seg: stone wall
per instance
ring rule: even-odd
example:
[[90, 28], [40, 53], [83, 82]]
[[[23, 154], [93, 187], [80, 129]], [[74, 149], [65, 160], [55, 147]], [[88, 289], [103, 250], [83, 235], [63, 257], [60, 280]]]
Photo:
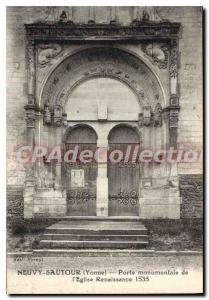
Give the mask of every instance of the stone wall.
[[18, 219], [22, 219], [23, 217], [23, 213], [24, 209], [23, 204], [23, 189], [20, 187], [9, 187], [8, 186], [6, 196], [7, 194], [7, 215], [8, 223], [12, 222]]
[[181, 210], [181, 218], [202, 218], [203, 214], [203, 176], [201, 175], [181, 175], [180, 178], [180, 196], [182, 197]]

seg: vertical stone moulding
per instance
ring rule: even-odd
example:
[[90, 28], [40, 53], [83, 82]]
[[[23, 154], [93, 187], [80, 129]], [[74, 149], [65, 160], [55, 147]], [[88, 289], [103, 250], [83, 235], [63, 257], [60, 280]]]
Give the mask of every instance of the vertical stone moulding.
[[172, 40], [174, 41], [171, 41], [170, 53], [169, 66], [170, 86], [170, 97], [169, 118], [169, 123], [170, 143], [170, 147], [174, 147], [176, 150], [177, 146], [177, 140], [178, 120], [179, 111], [180, 107], [179, 105], [178, 86], [178, 44], [177, 40]]
[[[32, 150], [34, 147], [35, 125], [36, 114], [35, 97], [35, 46], [33, 40], [28, 40], [27, 45], [26, 54], [27, 52], [27, 84], [28, 102], [26, 106], [24, 107], [26, 112], [26, 116], [27, 138], [27, 146], [31, 146]], [[24, 197], [24, 217], [29, 218], [33, 217], [34, 196], [35, 192], [34, 164], [30, 162], [26, 169], [26, 175], [24, 191], [23, 195]]]

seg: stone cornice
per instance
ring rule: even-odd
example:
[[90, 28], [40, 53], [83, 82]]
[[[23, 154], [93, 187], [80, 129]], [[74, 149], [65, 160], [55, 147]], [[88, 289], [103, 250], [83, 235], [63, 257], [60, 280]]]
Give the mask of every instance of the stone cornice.
[[154, 21], [145, 22], [139, 21], [136, 25], [132, 24], [127, 26], [124, 26], [116, 24], [76, 24], [59, 22], [57, 23], [43, 23], [25, 24], [26, 33], [28, 40], [41, 41], [51, 41], [86, 40], [117, 40], [129, 40], [164, 39], [176, 39], [179, 37], [180, 27], [180, 23], [160, 22], [152, 22]]

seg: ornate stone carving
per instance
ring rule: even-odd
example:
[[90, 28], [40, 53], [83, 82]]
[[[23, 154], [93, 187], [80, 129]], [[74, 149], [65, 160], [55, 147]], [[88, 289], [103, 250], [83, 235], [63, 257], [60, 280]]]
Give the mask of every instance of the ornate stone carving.
[[29, 104], [32, 105], [35, 103], [35, 98], [34, 94], [35, 90], [35, 46], [33, 41], [28, 41], [27, 44], [27, 83], [28, 101]]
[[44, 124], [48, 124], [47, 125], [51, 124], [51, 113], [49, 109], [48, 105], [45, 105], [44, 110]]
[[65, 113], [62, 114], [63, 120], [63, 125], [66, 126], [68, 125], [67, 120], [67, 114]]
[[67, 22], [68, 18], [67, 19], [67, 15], [65, 11], [66, 10], [63, 10], [59, 17], [59, 21], [62, 22]]
[[[98, 77], [109, 77], [116, 79], [130, 87], [137, 97], [141, 106], [145, 106], [150, 105], [153, 109], [158, 101], [162, 105], [163, 94], [160, 86], [154, 75], [141, 61], [127, 53], [116, 48], [104, 47], [96, 47], [91, 49], [86, 49], [69, 57], [62, 62], [49, 77], [42, 93], [42, 100], [43, 106], [47, 103], [48, 99], [50, 100], [49, 107], [52, 112], [54, 109], [54, 105], [60, 105], [64, 107], [69, 98], [71, 91], [78, 85], [91, 78]], [[149, 82], [152, 82], [152, 88], [151, 93], [148, 98], [146, 91], [150, 89]], [[141, 79], [146, 75], [147, 80], [145, 82]], [[79, 68], [77, 67], [79, 63]]]
[[142, 44], [142, 49], [146, 55], [150, 58], [153, 63], [157, 65], [160, 69], [163, 68], [167, 68], [168, 62], [168, 49], [166, 45], [157, 44], [156, 42], [155, 44], [151, 43], [153, 44], [143, 45]]
[[[67, 23], [73, 20], [72, 15], [73, 6], [64, 6], [60, 7], [52, 6], [44, 6], [40, 7], [34, 7], [35, 14], [33, 14], [38, 16], [38, 17], [37, 21], [42, 22], [65, 22]], [[145, 12], [149, 17], [148, 16], [148, 21], [162, 21], [162, 20], [158, 13], [156, 8], [155, 7], [145, 6], [134, 6], [133, 9], [132, 18], [133, 21], [138, 20], [142, 20], [143, 12]], [[110, 21], [116, 20], [114, 13], [115, 10], [118, 9], [118, 13], [120, 16], [120, 8], [113, 6], [110, 7], [111, 11]], [[108, 7], [106, 7], [106, 11], [108, 11]], [[86, 7], [86, 10], [90, 8]]]
[[178, 74], [178, 51], [177, 42], [175, 41], [171, 47], [170, 52], [169, 70], [169, 71], [171, 79], [172, 78], [176, 78]]
[[144, 12], [144, 16], [145, 14], [148, 15], [148, 18], [146, 15], [146, 19], [148, 19], [148, 21], [158, 21], [156, 22], [162, 21], [161, 17], [160, 17], [158, 12], [157, 11], [155, 7], [147, 6], [146, 6], [144, 10], [145, 13]]
[[177, 128], [178, 126], [178, 120], [179, 110], [177, 109], [170, 109], [169, 116], [169, 127], [172, 128]]
[[148, 126], [150, 126], [151, 122], [151, 106], [144, 106], [143, 109], [143, 125]]
[[[139, 98], [145, 103], [146, 99], [144, 101], [145, 95], [145, 94], [141, 87], [132, 77], [132, 76], [123, 71], [119, 69], [115, 66], [108, 66], [102, 65], [104, 66], [96, 66], [86, 71], [87, 70], [84, 71], [83, 76], [87, 78], [87, 77], [98, 76], [111, 76], [116, 77], [122, 81], [124, 81], [128, 83], [135, 91]], [[58, 99], [60, 100], [60, 103], [62, 103], [62, 98], [65, 96], [63, 92]]]
[[137, 25], [140, 19], [139, 12], [139, 7], [135, 6], [133, 7], [132, 8], [132, 23], [133, 25]]
[[46, 40], [48, 36], [55, 41], [59, 41], [63, 38], [66, 40], [81, 40], [86, 39], [84, 40], [92, 39], [93, 36], [95, 40], [115, 40], [117, 37], [117, 40], [123, 40], [124, 38], [133, 40], [133, 36], [135, 40], [140, 39], [143, 37], [155, 38], [158, 37], [172, 39], [178, 38], [178, 35], [180, 27], [180, 23], [176, 23], [162, 22], [159, 26], [159, 22], [145, 22], [141, 21], [135, 26], [124, 26], [117, 24], [112, 25], [104, 24], [85, 24], [73, 25], [66, 23], [57, 23], [55, 27], [54, 24], [41, 23], [33, 24], [25, 24], [27, 36], [31, 39], [42, 41]]
[[35, 128], [35, 119], [36, 119], [35, 115], [36, 111], [35, 110], [35, 106], [33, 105], [27, 105], [24, 107], [26, 111], [26, 126], [29, 128]]
[[38, 46], [38, 62], [39, 66], [43, 67], [48, 64], [51, 60], [52, 59], [53, 59], [62, 52], [62, 47], [58, 44], [41, 44], [39, 45]]
[[160, 104], [161, 103], [157, 103], [154, 110], [154, 115], [153, 117], [154, 121], [154, 125], [155, 127], [159, 127], [162, 126], [162, 108]]
[[60, 126], [62, 126], [62, 106], [60, 105], [55, 105], [54, 112], [54, 124], [59, 127]]
[[141, 112], [138, 117], [138, 125], [139, 127], [143, 127], [143, 115]]
[[147, 22], [150, 20], [150, 16], [147, 11], [148, 10], [143, 10], [142, 17], [142, 21]]

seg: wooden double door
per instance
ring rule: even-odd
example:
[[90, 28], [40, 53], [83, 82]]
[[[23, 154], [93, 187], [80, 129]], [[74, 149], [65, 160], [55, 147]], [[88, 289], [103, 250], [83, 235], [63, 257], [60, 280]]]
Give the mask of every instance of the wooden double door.
[[[139, 216], [139, 185], [140, 171], [139, 164], [132, 161], [134, 156], [139, 146], [139, 137], [137, 133], [133, 128], [125, 126], [120, 126], [113, 129], [109, 135], [109, 147], [107, 167], [108, 185], [108, 199], [106, 199], [108, 207], [108, 216]], [[85, 126], [76, 127], [70, 131], [65, 144], [65, 152], [69, 150], [73, 151], [77, 159], [75, 161], [64, 164], [63, 173], [63, 178], [67, 194], [67, 215], [76, 216], [96, 216], [97, 198], [96, 200], [97, 188], [104, 188], [96, 185], [97, 180], [98, 168], [97, 162], [93, 159], [88, 162], [84, 163], [79, 159], [79, 154], [84, 150], [91, 150], [94, 154], [97, 146], [97, 136], [92, 128]], [[118, 152], [124, 156], [118, 162], [117, 158]], [[72, 152], [69, 157], [72, 161]]]

